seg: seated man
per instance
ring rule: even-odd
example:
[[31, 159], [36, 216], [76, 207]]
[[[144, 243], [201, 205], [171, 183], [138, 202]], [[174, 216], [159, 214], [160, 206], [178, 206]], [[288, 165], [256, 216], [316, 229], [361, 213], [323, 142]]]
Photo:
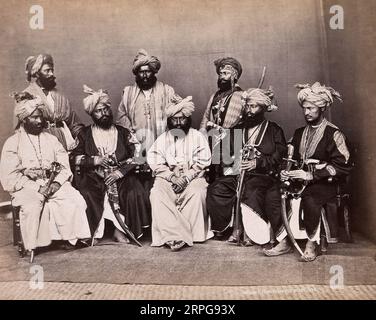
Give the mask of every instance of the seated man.
[[[244, 172], [244, 189], [241, 200], [241, 214], [244, 227], [244, 246], [252, 245], [252, 241], [262, 245], [270, 241], [270, 230], [268, 222], [277, 237], [280, 224], [280, 203], [279, 182], [276, 178], [283, 158], [287, 150], [283, 130], [275, 123], [265, 119], [265, 112], [272, 111], [278, 108], [271, 103], [274, 95], [272, 90], [252, 89], [243, 92], [242, 101], [243, 106], [242, 143], [238, 143], [239, 146], [243, 145], [243, 151], [249, 149], [250, 154], [241, 161], [240, 171]], [[233, 174], [219, 178], [208, 187], [207, 200], [207, 207], [212, 223], [212, 231], [222, 233], [232, 225], [233, 209], [237, 199], [238, 175]], [[233, 233], [228, 242], [236, 242], [243, 230], [233, 227]], [[234, 167], [238, 166], [235, 159]]]
[[[90, 238], [89, 226], [85, 213], [86, 205], [84, 200], [78, 191], [74, 189], [69, 181], [72, 175], [69, 164], [68, 155], [62, 145], [55, 136], [43, 131], [45, 121], [42, 111], [45, 106], [40, 98], [36, 98], [26, 92], [15, 94], [16, 102], [15, 113], [21, 125], [16, 131], [14, 135], [7, 139], [3, 147], [0, 165], [0, 180], [4, 189], [10, 193], [13, 206], [20, 206], [20, 227], [25, 249], [30, 251], [36, 248], [49, 245], [52, 240], [67, 240], [71, 245], [75, 245], [78, 239]], [[60, 169], [53, 181], [49, 181], [52, 162], [60, 163]]]
[[211, 155], [207, 141], [201, 133], [191, 127], [191, 115], [195, 109], [190, 97], [173, 102], [166, 110], [168, 131], [159, 136], [149, 151], [147, 156], [148, 162], [156, 177], [150, 196], [152, 211], [152, 246], [168, 245], [172, 251], [177, 251], [185, 245], [192, 246], [194, 242], [202, 242], [211, 237], [208, 231], [208, 219], [206, 214], [205, 201], [207, 185], [204, 175], [204, 171], [210, 164]]
[[[120, 217], [136, 238], [143, 236], [144, 228], [150, 226], [150, 204], [147, 192], [136, 177], [134, 171], [136, 165], [131, 163], [134, 152], [134, 144], [130, 143], [131, 136], [129, 130], [114, 124], [110, 100], [108, 94], [101, 90], [96, 92], [84, 85], [84, 92], [89, 95], [83, 100], [85, 110], [91, 117], [94, 123], [82, 129], [78, 136], [78, 146], [73, 150], [71, 158], [75, 168], [75, 186], [80, 191], [87, 203], [87, 214], [93, 239], [103, 237], [104, 231], [104, 218], [110, 220], [115, 224], [114, 240], [128, 244], [129, 240], [125, 235], [122, 228], [114, 214], [114, 206], [119, 207], [121, 212]], [[113, 187], [116, 187], [117, 196], [111, 196]]]
[[[307, 125], [296, 130], [293, 137], [294, 154], [293, 159], [297, 160], [298, 166], [295, 170], [281, 172], [281, 177], [285, 180], [299, 181], [306, 186], [301, 195], [300, 211], [304, 214], [300, 218], [300, 229], [304, 229], [308, 238], [304, 254], [306, 261], [313, 261], [317, 255], [316, 247], [320, 242], [320, 236], [322, 225], [327, 226], [325, 215], [321, 214], [322, 206], [336, 199], [336, 184], [329, 181], [335, 179], [340, 179], [349, 174], [351, 167], [349, 160], [350, 156], [345, 137], [341, 131], [324, 117], [324, 112], [333, 102], [334, 97], [341, 100], [338, 92], [331, 88], [323, 86], [317, 82], [312, 85], [297, 85], [300, 90], [297, 97], [299, 103], [302, 108]], [[281, 255], [290, 251], [290, 244], [286, 236], [277, 246], [263, 252], [268, 256]], [[318, 163], [313, 166], [308, 163]]]

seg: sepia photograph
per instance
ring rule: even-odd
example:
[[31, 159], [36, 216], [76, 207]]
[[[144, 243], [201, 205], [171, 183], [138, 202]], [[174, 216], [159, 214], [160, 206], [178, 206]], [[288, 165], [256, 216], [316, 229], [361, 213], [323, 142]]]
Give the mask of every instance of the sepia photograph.
[[275, 300], [376, 300], [376, 179], [376, 102], [372, 95], [376, 88], [376, 41], [376, 0], [0, 0], [1, 9], [0, 50], [0, 151], [0, 300], [133, 300], [133, 317], [168, 318], [212, 315], [236, 317], [244, 310], [235, 301]]

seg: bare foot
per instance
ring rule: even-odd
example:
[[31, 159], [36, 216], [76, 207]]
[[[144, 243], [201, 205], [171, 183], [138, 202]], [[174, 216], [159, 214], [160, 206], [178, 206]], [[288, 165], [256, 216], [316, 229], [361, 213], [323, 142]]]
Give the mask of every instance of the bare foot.
[[266, 250], [264, 249], [263, 251], [266, 256], [278, 256], [284, 254], [286, 254], [290, 252], [292, 248], [287, 239], [288, 238], [285, 238], [278, 243], [275, 247], [268, 250]]
[[124, 233], [115, 228], [115, 230], [113, 236], [113, 240], [116, 242], [129, 244], [130, 242], [130, 240], [126, 237]]
[[305, 259], [303, 260], [310, 261], [308, 262], [313, 261], [316, 259], [317, 255], [316, 249], [317, 245], [315, 241], [313, 241], [307, 240], [307, 241], [304, 253]]

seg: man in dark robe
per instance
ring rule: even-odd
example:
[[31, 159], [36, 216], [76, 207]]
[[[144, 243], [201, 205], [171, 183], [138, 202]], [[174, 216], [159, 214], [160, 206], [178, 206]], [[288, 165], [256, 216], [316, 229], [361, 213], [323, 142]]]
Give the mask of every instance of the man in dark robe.
[[[333, 102], [333, 98], [341, 99], [339, 93], [332, 88], [324, 86], [317, 82], [312, 85], [296, 85], [301, 89], [298, 94], [298, 102], [302, 108], [307, 125], [296, 130], [291, 142], [294, 147], [294, 154], [293, 159], [297, 160], [298, 166], [294, 170], [281, 172], [282, 179], [286, 180], [299, 181], [306, 186], [301, 195], [300, 211], [304, 216], [300, 216], [300, 229], [305, 229], [307, 241], [304, 253], [306, 260], [313, 261], [317, 255], [317, 246], [320, 242], [320, 235], [323, 227], [326, 233], [330, 238], [330, 228], [327, 218], [322, 212], [322, 208], [327, 204], [336, 201], [336, 184], [333, 180], [339, 181], [348, 175], [351, 168], [350, 155], [344, 134], [324, 117], [324, 112]], [[263, 252], [269, 256], [274, 256], [288, 253], [290, 245], [285, 237], [277, 246]]]
[[[275, 123], [265, 119], [264, 112], [275, 110], [276, 106], [272, 104], [273, 94], [272, 90], [250, 89], [243, 93], [243, 103], [244, 107], [243, 116], [244, 122], [242, 132], [243, 140], [241, 146], [250, 148], [251, 152], [250, 158], [242, 160], [240, 169], [246, 171], [244, 183], [244, 191], [242, 197], [242, 217], [244, 228], [244, 245], [250, 245], [252, 241], [262, 244], [267, 243], [270, 239], [270, 232], [267, 221], [276, 235], [280, 226], [280, 201], [279, 184], [276, 176], [283, 158], [287, 150], [283, 130]], [[233, 174], [219, 178], [207, 188], [207, 207], [211, 220], [211, 227], [214, 232], [222, 232], [231, 226], [233, 211], [236, 200], [236, 193], [238, 181], [238, 175]], [[233, 242], [239, 235], [239, 230], [235, 230], [228, 241]]]
[[[118, 190], [121, 213], [125, 223], [138, 239], [142, 236], [145, 228], [150, 227], [150, 205], [149, 196], [134, 172], [136, 166], [132, 161], [134, 154], [134, 144], [130, 142], [131, 136], [129, 129], [114, 125], [109, 96], [105, 91], [101, 90], [95, 92], [84, 85], [84, 91], [90, 95], [84, 99], [85, 111], [92, 117], [94, 124], [86, 127], [78, 134], [79, 143], [72, 153], [75, 169], [75, 185], [87, 202], [87, 214], [93, 238], [102, 238], [104, 231], [104, 218], [112, 221], [115, 225], [114, 240], [121, 242], [129, 242], [113, 214], [106, 191], [109, 186], [116, 182]], [[106, 174], [106, 170], [110, 170], [110, 174]]]
[[84, 126], [72, 108], [68, 99], [60, 91], [56, 89], [56, 79], [54, 75], [54, 62], [52, 56], [48, 54], [40, 54], [40, 55], [27, 58], [26, 63], [26, 69], [27, 79], [29, 82], [29, 86], [24, 90], [34, 96], [40, 97], [44, 104], [43, 111], [47, 126], [46, 131], [51, 134], [57, 137], [59, 141], [67, 151], [71, 151], [75, 146], [75, 139], [80, 131]]

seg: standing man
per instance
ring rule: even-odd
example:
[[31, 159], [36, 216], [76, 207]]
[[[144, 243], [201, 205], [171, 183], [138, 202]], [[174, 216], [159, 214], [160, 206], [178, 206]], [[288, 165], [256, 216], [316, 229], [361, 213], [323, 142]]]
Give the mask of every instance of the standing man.
[[[93, 238], [102, 238], [104, 231], [104, 218], [114, 222], [114, 240], [118, 242], [129, 242], [114, 215], [113, 206], [120, 206], [121, 218], [133, 233], [136, 238], [140, 238], [143, 234], [145, 228], [150, 226], [150, 208], [149, 195], [135, 176], [134, 170], [136, 165], [132, 163], [134, 152], [134, 144], [130, 142], [131, 136], [129, 130], [123, 127], [113, 124], [113, 118], [110, 99], [107, 93], [102, 90], [96, 92], [84, 85], [84, 92], [89, 95], [83, 101], [85, 110], [92, 118], [93, 124], [82, 129], [78, 136], [78, 146], [73, 150], [72, 155], [75, 168], [75, 182], [76, 186], [83, 196], [87, 203], [87, 214]], [[116, 184], [118, 196], [117, 203], [112, 202], [113, 198], [108, 191], [112, 184]]]
[[54, 73], [54, 64], [52, 56], [48, 54], [40, 54], [37, 56], [30, 56], [26, 61], [26, 72], [29, 85], [24, 91], [29, 92], [31, 95], [40, 97], [42, 99], [44, 106], [44, 115], [46, 120], [47, 132], [55, 135], [66, 150], [71, 151], [75, 146], [75, 139], [83, 126], [80, 121], [75, 112], [72, 108], [68, 100], [61, 92], [56, 89], [56, 85]]
[[[207, 107], [200, 125], [200, 130], [214, 130], [213, 125], [222, 127], [224, 129], [232, 129], [240, 122], [242, 113], [242, 107], [241, 100], [242, 90], [237, 83], [242, 73], [242, 66], [235, 58], [229, 57], [218, 59], [214, 62], [218, 76], [217, 83], [219, 90], [210, 97]], [[210, 167], [209, 181], [213, 181], [218, 177], [229, 174], [231, 174], [231, 163], [224, 163], [223, 158], [223, 151], [224, 145], [231, 146], [233, 138], [233, 130], [228, 130], [225, 139], [215, 147], [212, 141], [212, 149], [213, 159], [217, 162]]]
[[161, 63], [157, 57], [149, 55], [144, 49], [140, 49], [134, 60], [132, 71], [135, 76], [135, 84], [124, 88], [121, 101], [117, 111], [116, 124], [120, 125], [128, 129], [135, 134], [137, 140], [141, 147], [139, 156], [145, 160], [146, 153], [157, 137], [166, 130], [166, 121], [165, 110], [175, 95], [175, 91], [172, 87], [157, 80], [156, 75], [161, 67]]
[[[335, 98], [341, 101], [340, 93], [317, 82], [312, 85], [296, 85], [300, 90], [297, 97], [299, 103], [302, 108], [307, 125], [295, 131], [292, 141], [294, 148], [294, 159], [298, 161], [298, 165], [294, 170], [281, 172], [282, 179], [287, 180], [299, 181], [306, 186], [301, 195], [301, 208], [304, 215], [300, 217], [300, 228], [305, 230], [308, 238], [304, 253], [306, 260], [313, 261], [317, 255], [317, 246], [320, 242], [320, 229], [327, 225], [325, 215], [321, 214], [322, 207], [326, 204], [336, 200], [336, 184], [329, 180], [340, 180], [349, 174], [351, 167], [349, 160], [350, 155], [344, 134], [333, 124], [326, 119], [324, 114]], [[277, 246], [263, 252], [268, 256], [281, 255], [290, 251], [290, 243], [285, 237]]]
[[157, 57], [149, 55], [144, 49], [140, 49], [134, 60], [132, 71], [135, 76], [135, 83], [124, 88], [120, 104], [118, 108], [115, 123], [128, 129], [132, 135], [132, 142], [136, 145], [135, 158], [136, 162], [141, 165], [137, 175], [138, 180], [142, 183], [147, 193], [149, 194], [153, 184], [154, 179], [146, 162], [146, 156], [147, 152], [158, 136], [166, 130], [167, 119], [165, 113], [165, 109], [171, 102], [174, 97], [179, 98], [172, 87], [158, 80], [156, 76], [161, 67], [161, 63]]
[[202, 242], [211, 237], [208, 231], [208, 219], [205, 206], [207, 183], [203, 177], [205, 168], [209, 166], [211, 157], [208, 143], [203, 134], [191, 127], [191, 116], [194, 110], [194, 106], [190, 96], [183, 100], [179, 99], [169, 106], [166, 112], [168, 131], [159, 136], [148, 153], [148, 162], [156, 177], [150, 196], [152, 208], [152, 246], [168, 245], [172, 251], [179, 251], [184, 245], [192, 246], [194, 242]]
[[[20, 227], [25, 249], [30, 250], [50, 244], [52, 240], [67, 240], [71, 245], [75, 245], [78, 239], [85, 239], [90, 238], [90, 231], [85, 212], [86, 206], [85, 201], [77, 190], [73, 188], [69, 181], [72, 175], [69, 164], [68, 154], [56, 137], [43, 131], [45, 120], [42, 111], [46, 107], [40, 97], [34, 97], [26, 92], [15, 94], [16, 101], [15, 114], [19, 121], [20, 125], [16, 132], [5, 143], [3, 147], [0, 164], [0, 180], [4, 190], [10, 193], [13, 206], [20, 207]], [[61, 169], [52, 182], [48, 183], [51, 173], [51, 166], [53, 162], [59, 162]]]
[[[264, 244], [270, 241], [270, 230], [267, 224], [268, 222], [277, 237], [281, 219], [279, 182], [277, 178], [283, 158], [287, 150], [286, 143], [283, 131], [276, 123], [269, 121], [265, 118], [265, 113], [278, 109], [272, 102], [274, 94], [271, 89], [265, 90], [252, 88], [243, 92], [242, 99], [244, 124], [243, 122], [242, 140], [243, 150], [250, 150], [249, 155], [241, 161], [240, 170], [245, 171], [244, 190], [241, 200], [242, 221], [244, 226], [244, 246], [251, 245], [253, 241], [259, 244]], [[237, 198], [238, 177], [239, 171], [231, 175], [220, 177], [208, 187], [207, 200], [207, 207], [211, 220], [212, 231], [222, 233], [231, 226], [234, 206]], [[235, 242], [240, 235], [241, 230], [233, 229], [233, 234], [229, 237], [229, 242]]]

